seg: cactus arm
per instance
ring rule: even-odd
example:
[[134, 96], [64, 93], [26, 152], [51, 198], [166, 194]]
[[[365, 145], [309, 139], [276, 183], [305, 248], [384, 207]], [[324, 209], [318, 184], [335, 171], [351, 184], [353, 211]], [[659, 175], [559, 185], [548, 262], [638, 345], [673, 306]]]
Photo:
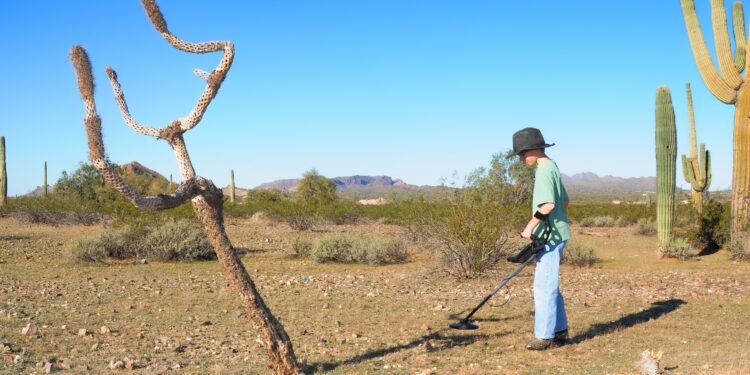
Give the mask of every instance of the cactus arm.
[[206, 86], [190, 114], [185, 118], [180, 120], [180, 127], [183, 132], [192, 128], [199, 123], [211, 102], [216, 95], [232, 64], [234, 55], [234, 47], [232, 43], [228, 41], [215, 41], [200, 43], [190, 43], [178, 38], [169, 31], [162, 14], [157, 4], [152, 0], [140, 0], [147, 14], [157, 31], [161, 33], [162, 37], [175, 48], [182, 51], [192, 53], [206, 53], [224, 51], [223, 55], [216, 69], [205, 78], [201, 77], [201, 74], [195, 73], [200, 77], [206, 80]]
[[90, 61], [84, 48], [80, 46], [74, 46], [71, 50], [70, 54], [76, 73], [80, 94], [85, 106], [86, 113], [84, 121], [89, 147], [89, 157], [93, 165], [98, 169], [105, 181], [129, 199], [136, 207], [146, 210], [157, 210], [175, 207], [199, 195], [203, 187], [211, 182], [201, 178], [194, 178], [180, 184], [174, 194], [169, 195], [143, 196], [123, 179], [107, 160], [102, 137], [101, 120], [97, 113], [94, 98], [94, 87]]
[[684, 154], [682, 154], [682, 167], [684, 180], [692, 186], [694, 186], [695, 181], [695, 177], [693, 171], [692, 165], [692, 161]]
[[5, 137], [0, 135], [0, 206], [6, 205], [7, 199], [7, 175], [6, 162], [5, 141]]
[[736, 90], [742, 83], [742, 79], [737, 71], [731, 48], [728, 29], [727, 19], [723, 0], [711, 0], [711, 7], [712, 23], [715, 47], [719, 65], [720, 72], [722, 77], [727, 84]]
[[743, 7], [741, 2], [738, 1], [733, 4], [732, 11], [732, 15], [734, 38], [736, 47], [735, 58], [735, 66], [738, 72], [741, 74], [745, 67], [746, 49], [746, 45], [747, 41], [745, 32], [744, 15]]
[[710, 161], [710, 152], [705, 149], [705, 144], [702, 143], [700, 147], [702, 157], [700, 161], [699, 172], [700, 170], [700, 178], [699, 182], [700, 184], [701, 190], [707, 190], [710, 185], [710, 176], [711, 172]]
[[133, 119], [131, 115], [120, 84], [118, 80], [116, 71], [109, 66], [105, 69], [115, 96], [115, 100], [120, 110], [121, 115], [128, 126], [132, 129], [141, 134], [154, 137], [159, 137], [159, 129], [154, 128], [142, 125]]
[[692, 52], [701, 77], [711, 93], [718, 99], [727, 104], [734, 104], [737, 98], [737, 91], [720, 77], [713, 64], [706, 45], [695, 10], [694, 4], [694, 0], [680, 0], [687, 31]]

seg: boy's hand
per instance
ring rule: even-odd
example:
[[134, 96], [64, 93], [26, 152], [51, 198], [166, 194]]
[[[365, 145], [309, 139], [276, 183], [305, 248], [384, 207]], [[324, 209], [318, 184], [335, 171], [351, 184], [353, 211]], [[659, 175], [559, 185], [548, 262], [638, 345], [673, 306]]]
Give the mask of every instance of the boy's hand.
[[528, 226], [521, 232], [521, 237], [526, 239], [531, 240], [532, 230], [533, 229]]

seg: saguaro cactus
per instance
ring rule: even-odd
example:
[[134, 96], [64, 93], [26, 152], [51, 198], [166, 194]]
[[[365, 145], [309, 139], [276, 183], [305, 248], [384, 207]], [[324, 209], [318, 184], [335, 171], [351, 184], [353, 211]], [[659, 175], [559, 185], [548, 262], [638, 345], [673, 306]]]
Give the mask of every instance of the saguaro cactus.
[[0, 206], [6, 205], [7, 199], [7, 177], [6, 162], [5, 141], [5, 137], [0, 135]]
[[674, 222], [676, 165], [676, 135], [675, 114], [668, 87], [662, 86], [657, 89], [656, 100], [656, 154], [657, 176], [657, 229], [659, 245], [664, 247], [671, 239]]
[[197, 43], [189, 43], [178, 38], [170, 32], [160, 10], [154, 0], [141, 0], [146, 12], [157, 30], [174, 47], [185, 52], [200, 53], [223, 51], [222, 57], [216, 69], [210, 73], [196, 70], [196, 74], [208, 82], [190, 115], [175, 120], [163, 128], [154, 128], [142, 125], [134, 120], [131, 116], [115, 72], [111, 67], [107, 67], [107, 73], [122, 115], [126, 123], [137, 132], [165, 140], [175, 152], [182, 175], [182, 181], [173, 194], [144, 197], [129, 185], [107, 161], [102, 136], [101, 121], [97, 113], [94, 98], [94, 84], [89, 58], [82, 46], [74, 46], [70, 54], [76, 73], [80, 93], [85, 106], [85, 117], [84, 122], [88, 140], [89, 158], [102, 175], [105, 181], [128, 198], [137, 207], [144, 210], [156, 210], [173, 208], [191, 199], [197, 217], [202, 223], [208, 238], [216, 251], [219, 261], [239, 294], [253, 326], [258, 332], [269, 357], [277, 374], [298, 374], [301, 369], [293, 350], [292, 344], [284, 328], [266, 305], [227, 236], [223, 223], [223, 194], [211, 181], [196, 175], [184, 141], [183, 134], [197, 125], [220, 87], [233, 61], [234, 47], [230, 41]]
[[235, 191], [234, 172], [235, 171], [231, 170], [230, 175], [230, 202], [234, 204], [235, 202], [236, 196]]
[[690, 83], [688, 82], [686, 86], [689, 119], [690, 125], [690, 156], [682, 155], [683, 174], [685, 181], [691, 184], [691, 190], [693, 201], [695, 208], [699, 213], [702, 212], [703, 202], [704, 195], [708, 192], [711, 180], [711, 175], [710, 152], [705, 148], [705, 144], [700, 143], [700, 154], [698, 154], [695, 122]]
[[44, 165], [44, 169], [43, 188], [43, 196], [46, 197], [48, 196], [48, 192], [47, 173], [48, 169], [47, 168], [47, 163], [45, 160]]
[[748, 52], [744, 21], [744, 13], [741, 1], [734, 2], [732, 9], [732, 20], [736, 50], [733, 58], [730, 42], [726, 14], [723, 0], [710, 0], [715, 48], [718, 59], [719, 71], [714, 66], [703, 36], [695, 11], [694, 0], [681, 0], [682, 10], [691, 47], [700, 75], [711, 93], [722, 102], [735, 105], [734, 128], [734, 149], [731, 206], [732, 222], [731, 229], [733, 238], [748, 241], [745, 230], [750, 219], [750, 85], [744, 84], [744, 80], [740, 73], [749, 70], [745, 67], [750, 61], [745, 54]]

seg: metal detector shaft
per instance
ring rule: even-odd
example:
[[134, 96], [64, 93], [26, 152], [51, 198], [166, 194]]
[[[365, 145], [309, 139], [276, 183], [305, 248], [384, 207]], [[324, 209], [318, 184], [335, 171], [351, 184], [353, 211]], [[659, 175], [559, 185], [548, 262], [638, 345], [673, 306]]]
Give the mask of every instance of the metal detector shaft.
[[462, 321], [467, 323], [471, 317], [490, 299], [504, 286], [514, 277], [521, 272], [524, 267], [537, 258], [536, 256], [532, 256], [523, 263], [516, 267], [516, 269], [512, 272], [505, 278], [474, 308]]

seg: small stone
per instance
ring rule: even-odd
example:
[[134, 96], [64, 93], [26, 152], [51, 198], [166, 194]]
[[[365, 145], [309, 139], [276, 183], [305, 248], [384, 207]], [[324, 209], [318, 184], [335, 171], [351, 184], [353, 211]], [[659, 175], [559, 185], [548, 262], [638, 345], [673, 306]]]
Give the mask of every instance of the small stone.
[[16, 364], [21, 364], [25, 361], [23, 359], [20, 355], [16, 355], [13, 359], [13, 363]]
[[138, 332], [137, 337], [140, 339], [144, 338], [145, 334], [144, 332]]
[[420, 326], [420, 328], [421, 330], [426, 331], [430, 330], [431, 328], [425, 323]]
[[32, 335], [36, 332], [36, 328], [34, 324], [28, 323], [22, 330], [22, 334], [25, 335]]
[[101, 334], [109, 334], [111, 331], [109, 327], [105, 326], [101, 326], [100, 331]]
[[360, 337], [360, 335], [356, 333], [354, 333], [350, 336], [352, 336], [352, 338], [356, 339]]
[[93, 344], [90, 348], [91, 351], [94, 351], [98, 349], [100, 345], [99, 342], [97, 342]]
[[235, 318], [239, 318], [243, 315], [243, 311], [241, 310], [237, 310], [233, 312], [233, 317]]
[[205, 321], [204, 321], [200, 324], [203, 326], [207, 326], [212, 325], [212, 322], [207, 320]]
[[48, 362], [47, 361], [44, 365], [44, 369], [46, 374], [50, 374], [52, 371], [52, 363]]
[[67, 325], [63, 325], [59, 328], [62, 330], [66, 330], [67, 329]]
[[145, 259], [142, 259], [138, 262], [141, 264], [148, 264], [148, 263], [147, 259], [143, 258]]
[[78, 336], [80, 336], [82, 337], [87, 335], [88, 333], [88, 331], [84, 328], [82, 328], [78, 330]]
[[125, 363], [123, 361], [119, 361], [119, 360], [117, 361], [110, 361], [109, 368], [112, 369], [121, 369], [125, 367]]

